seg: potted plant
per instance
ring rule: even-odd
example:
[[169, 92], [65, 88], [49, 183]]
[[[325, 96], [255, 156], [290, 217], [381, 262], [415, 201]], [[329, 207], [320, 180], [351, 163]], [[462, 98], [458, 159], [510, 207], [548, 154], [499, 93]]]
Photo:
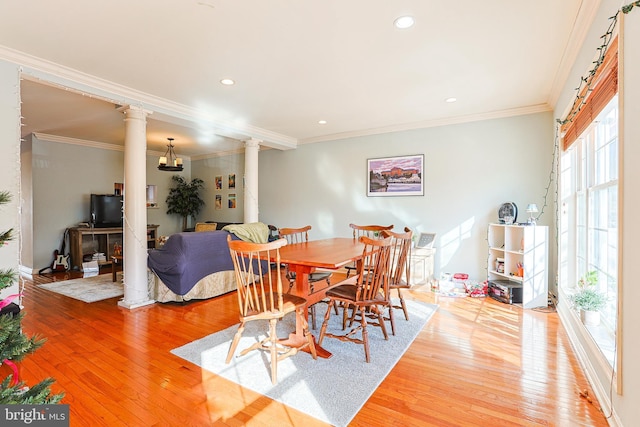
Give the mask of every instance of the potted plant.
[[596, 271], [591, 271], [584, 276], [579, 280], [576, 293], [571, 296], [572, 306], [580, 311], [580, 317], [583, 323], [588, 326], [597, 326], [600, 322], [600, 311], [606, 303], [606, 296], [598, 290], [597, 285], [598, 279], [598, 275]]
[[168, 208], [167, 214], [177, 214], [183, 217], [183, 230], [187, 229], [188, 216], [192, 216], [195, 221], [197, 215], [205, 203], [200, 197], [199, 192], [204, 186], [204, 181], [198, 178], [193, 178], [190, 183], [183, 177], [179, 175], [173, 175], [172, 180], [176, 183], [176, 187], [170, 189], [166, 200]]

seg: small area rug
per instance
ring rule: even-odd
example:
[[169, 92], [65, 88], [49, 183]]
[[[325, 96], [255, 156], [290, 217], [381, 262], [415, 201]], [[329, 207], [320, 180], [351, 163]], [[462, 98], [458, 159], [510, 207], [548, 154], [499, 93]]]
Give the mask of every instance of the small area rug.
[[[389, 340], [385, 341], [379, 327], [368, 327], [371, 357], [370, 363], [366, 363], [363, 346], [326, 337], [322, 346], [334, 355], [330, 358], [313, 360], [310, 354], [299, 353], [278, 363], [278, 384], [272, 385], [267, 354], [260, 351], [253, 351], [243, 357], [234, 357], [229, 364], [225, 364], [226, 355], [238, 325], [226, 329], [172, 350], [174, 354], [227, 379], [335, 426], [346, 426], [356, 414], [397, 362], [437, 309], [437, 305], [423, 303], [411, 300], [407, 301], [410, 321], [406, 321], [401, 311], [396, 310], [396, 336], [391, 335], [389, 326]], [[248, 322], [235, 355], [265, 335], [266, 322]], [[295, 329], [295, 315], [289, 314], [278, 325], [278, 337], [286, 337], [288, 332]], [[341, 333], [341, 316], [331, 314], [328, 332]], [[318, 327], [320, 327], [327, 305], [318, 303], [317, 310]], [[319, 330], [313, 333], [318, 337]]]
[[[39, 287], [88, 303], [99, 301], [124, 295], [124, 286], [121, 279], [114, 283], [110, 273], [84, 278], [80, 278], [57, 282], [39, 285]], [[122, 278], [121, 273], [118, 273], [118, 279]]]

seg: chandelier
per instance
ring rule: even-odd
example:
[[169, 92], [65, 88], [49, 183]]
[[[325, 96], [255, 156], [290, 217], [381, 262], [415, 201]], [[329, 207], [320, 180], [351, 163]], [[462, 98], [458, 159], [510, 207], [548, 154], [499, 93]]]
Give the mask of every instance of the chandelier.
[[169, 142], [167, 149], [163, 156], [159, 160], [158, 169], [164, 171], [183, 171], [183, 165], [182, 158], [177, 157], [174, 151], [174, 147], [172, 142], [175, 138], [167, 138]]

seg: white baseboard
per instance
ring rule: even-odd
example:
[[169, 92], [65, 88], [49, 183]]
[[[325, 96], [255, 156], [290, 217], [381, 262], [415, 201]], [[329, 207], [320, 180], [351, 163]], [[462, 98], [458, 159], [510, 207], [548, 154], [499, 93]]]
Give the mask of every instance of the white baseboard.
[[20, 275], [21, 276], [29, 279], [33, 279], [33, 276], [37, 271], [29, 267], [24, 266], [19, 264], [18, 271]]
[[[579, 319], [566, 304], [559, 301], [559, 304], [556, 306], [559, 318], [566, 331], [577, 358], [585, 373], [587, 380], [591, 386], [602, 409], [603, 413], [612, 415], [607, 420], [610, 426], [620, 426], [622, 425], [615, 411], [615, 407], [612, 408], [613, 403], [610, 398], [610, 387], [615, 387], [615, 379], [613, 384], [601, 382], [599, 372], [607, 371], [611, 369], [587, 331], [579, 325]], [[601, 376], [608, 377], [608, 373]]]
[[118, 306], [129, 309], [134, 309], [142, 307], [153, 304], [157, 303], [156, 302], [155, 300], [150, 300], [138, 302], [130, 303], [123, 300], [119, 300], [121, 301], [118, 301]]

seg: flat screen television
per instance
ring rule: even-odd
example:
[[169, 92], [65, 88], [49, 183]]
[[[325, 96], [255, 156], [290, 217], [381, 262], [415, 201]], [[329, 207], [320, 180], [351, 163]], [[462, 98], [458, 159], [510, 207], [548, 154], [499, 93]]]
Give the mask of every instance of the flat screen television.
[[123, 206], [123, 195], [101, 194], [91, 194], [90, 199], [90, 221], [93, 226], [97, 228], [116, 227], [123, 227], [123, 214], [122, 210]]

